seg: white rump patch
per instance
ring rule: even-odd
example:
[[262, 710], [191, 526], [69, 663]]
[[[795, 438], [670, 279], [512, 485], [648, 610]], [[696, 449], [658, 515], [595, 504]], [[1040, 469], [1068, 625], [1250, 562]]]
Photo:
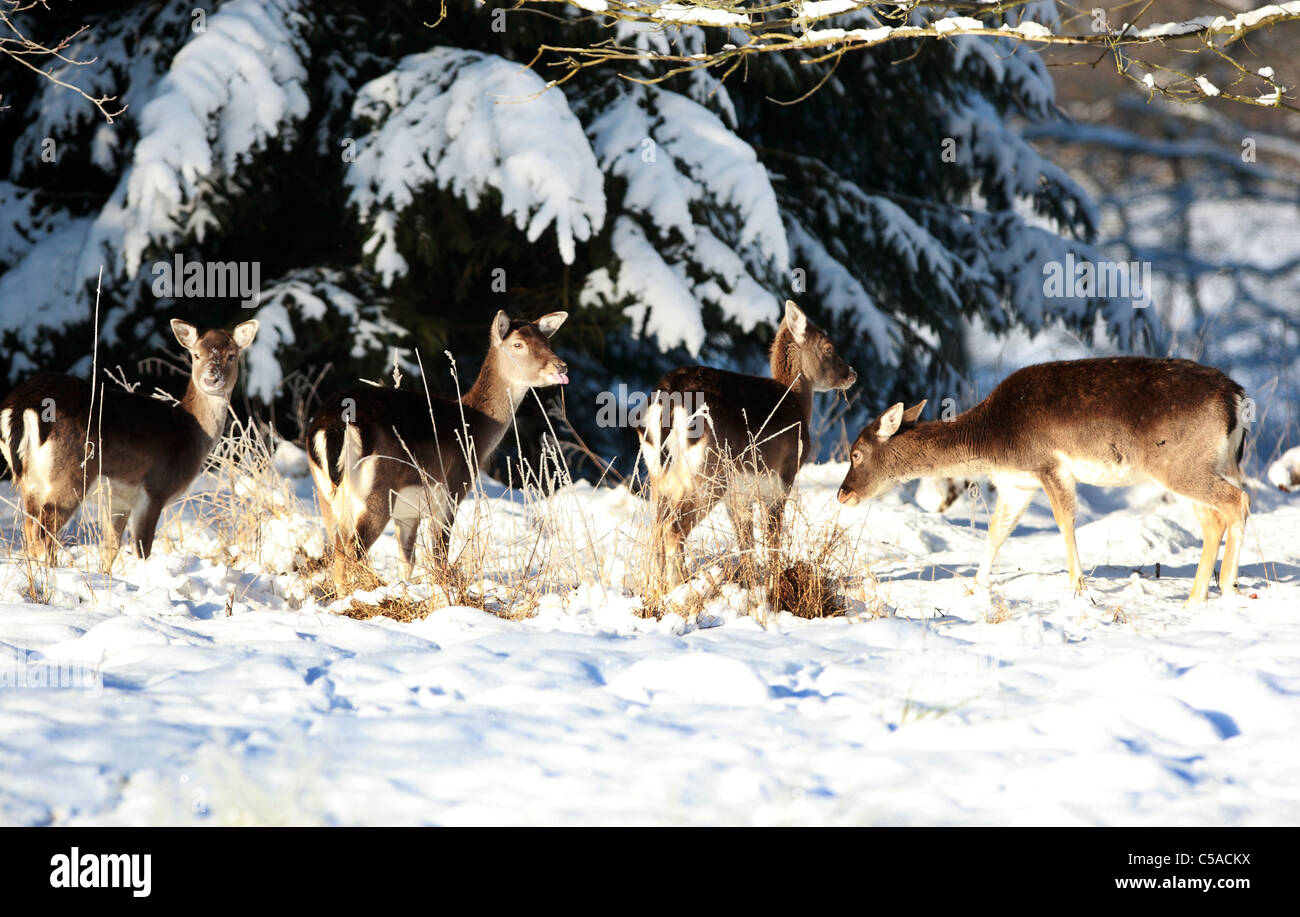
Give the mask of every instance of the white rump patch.
[[661, 420], [662, 404], [656, 401], [649, 405], [644, 416], [644, 427], [639, 433], [641, 453], [646, 464], [648, 474], [652, 482], [656, 480], [662, 470], [660, 466], [661, 446]]
[[1235, 415], [1237, 421], [1230, 435], [1224, 437], [1223, 442], [1216, 457], [1215, 471], [1227, 481], [1239, 487], [1245, 487], [1245, 479], [1237, 459], [1238, 452], [1245, 437], [1251, 428], [1243, 413], [1244, 396], [1238, 396], [1235, 403]]
[[11, 470], [13, 467], [13, 460], [9, 444], [11, 433], [11, 427], [12, 409], [6, 408], [0, 411], [0, 453], [3, 453], [5, 459]]
[[23, 490], [43, 502], [49, 501], [53, 495], [54, 447], [53, 435], [43, 444], [32, 446], [39, 442], [39, 417], [35, 409], [28, 409], [23, 412], [23, 434], [16, 449], [23, 458], [24, 469], [23, 480]]

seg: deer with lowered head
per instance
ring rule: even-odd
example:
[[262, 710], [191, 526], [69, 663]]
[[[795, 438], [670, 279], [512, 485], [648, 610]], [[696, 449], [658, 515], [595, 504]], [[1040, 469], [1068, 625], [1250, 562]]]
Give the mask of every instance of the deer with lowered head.
[[1222, 538], [1227, 537], [1219, 583], [1225, 593], [1235, 588], [1249, 504], [1241, 462], [1248, 425], [1244, 390], [1220, 371], [1187, 360], [1119, 357], [1048, 363], [1019, 370], [1000, 383], [984, 401], [949, 421], [919, 422], [925, 400], [907, 410], [898, 402], [862, 430], [853, 445], [850, 466], [837, 497], [847, 506], [879, 496], [898, 483], [919, 477], [989, 474], [997, 489], [997, 501], [990, 521], [987, 550], [976, 574], [976, 583], [987, 588], [998, 551], [1040, 488], [1045, 491], [1065, 541], [1069, 578], [1076, 595], [1085, 587], [1075, 536], [1075, 483], [1125, 487], [1152, 480], [1191, 500], [1204, 536], [1203, 550], [1187, 603], [1205, 602]]
[[238, 377], [238, 356], [253, 342], [259, 323], [255, 320], [239, 324], [230, 332], [214, 328], [201, 334], [193, 325], [172, 318], [171, 330], [191, 359], [189, 386], [177, 404], [108, 386], [94, 394], [87, 380], [60, 374], [40, 373], [18, 386], [0, 404], [0, 447], [23, 501], [26, 544], [36, 558], [53, 562], [58, 535], [84, 500], [87, 491], [102, 477], [108, 481], [109, 521], [102, 561], [107, 569], [116, 557], [128, 519], [132, 518], [136, 556], [149, 558], [161, 510], [191, 485], [224, 427], [231, 395]]
[[856, 380], [856, 372], [842, 359], [826, 334], [810, 322], [796, 304], [788, 300], [770, 352], [771, 378], [767, 378], [700, 366], [677, 368], [658, 381], [638, 433], [656, 509], [656, 531], [653, 552], [656, 571], [672, 586], [685, 579], [682, 551], [690, 532], [723, 499], [743, 552], [754, 548], [753, 506], [760, 503], [765, 544], [770, 554], [777, 549], [786, 499], [800, 467], [811, 455], [810, 425], [814, 392], [848, 389]]
[[567, 312], [552, 312], [532, 322], [512, 320], [501, 310], [491, 322], [488, 351], [475, 382], [459, 401], [415, 392], [362, 384], [340, 391], [326, 399], [309, 424], [307, 435], [309, 463], [335, 553], [335, 575], [341, 582], [346, 573], [345, 560], [363, 561], [391, 517], [395, 523], [403, 577], [409, 578], [413, 570], [415, 540], [421, 518], [432, 516], [435, 563], [445, 563], [449, 536], [458, 506], [505, 435], [520, 403], [532, 388], [568, 384], [567, 365], [551, 350], [550, 339], [567, 318]]

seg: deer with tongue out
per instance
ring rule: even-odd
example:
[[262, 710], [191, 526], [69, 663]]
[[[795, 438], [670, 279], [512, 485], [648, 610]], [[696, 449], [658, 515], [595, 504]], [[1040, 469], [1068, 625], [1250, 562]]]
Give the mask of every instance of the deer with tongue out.
[[502, 310], [491, 323], [487, 356], [473, 385], [460, 400], [362, 384], [340, 391], [326, 399], [311, 421], [307, 433], [309, 462], [323, 514], [335, 548], [336, 576], [343, 577], [343, 562], [363, 560], [391, 517], [396, 526], [403, 576], [411, 576], [416, 535], [422, 517], [432, 516], [434, 563], [445, 563], [450, 532], [458, 506], [505, 435], [519, 405], [531, 388], [568, 384], [567, 365], [551, 350], [550, 339], [568, 317], [566, 312], [552, 312], [532, 322], [513, 321]]

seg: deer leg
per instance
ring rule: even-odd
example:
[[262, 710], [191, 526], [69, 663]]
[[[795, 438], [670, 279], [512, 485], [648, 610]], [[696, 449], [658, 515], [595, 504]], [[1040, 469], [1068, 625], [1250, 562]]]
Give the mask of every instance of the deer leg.
[[1226, 543], [1220, 575], [1220, 589], [1225, 593], [1235, 590], [1237, 586], [1241, 548], [1244, 538], [1245, 523], [1249, 513], [1249, 495], [1241, 490], [1236, 501], [1235, 512], [1228, 513], [1228, 524], [1226, 528]]
[[433, 490], [432, 525], [432, 548], [435, 561], [445, 566], [449, 563], [449, 543], [463, 491], [452, 491], [442, 485]]
[[1073, 482], [1054, 472], [1049, 472], [1040, 476], [1043, 488], [1047, 494], [1056, 521], [1064, 539], [1066, 549], [1068, 573], [1072, 589], [1075, 595], [1082, 594], [1084, 586], [1075, 533], [1075, 518], [1076, 502]]
[[114, 487], [110, 483], [109, 523], [102, 536], [101, 557], [101, 568], [103, 572], [108, 573], [120, 549], [123, 532], [134, 508], [138, 492], [138, 488], [122, 486]]
[[395, 523], [400, 563], [400, 576], [407, 581], [412, 577], [414, 566], [414, 550], [421, 517], [421, 504], [423, 500], [423, 493], [412, 493], [410, 488], [390, 495], [389, 511]]
[[763, 520], [764, 540], [768, 556], [768, 564], [774, 567], [778, 563], [783, 527], [783, 520], [786, 501], [784, 493], [780, 498], [770, 498], [763, 504]]
[[428, 491], [421, 488], [418, 494], [405, 493], [396, 497], [393, 503], [393, 517], [396, 526], [403, 578], [410, 579], [414, 570], [414, 553], [420, 520], [426, 515], [431, 516], [431, 563], [442, 568], [448, 563], [448, 546], [452, 526], [454, 522], [457, 503], [448, 497], [446, 489], [440, 485], [432, 485]]
[[670, 587], [678, 585], [686, 579], [686, 569], [684, 559], [684, 546], [693, 528], [706, 517], [716, 502], [716, 497], [696, 495], [672, 504], [666, 524], [661, 528], [663, 540], [666, 567], [665, 576]]
[[732, 522], [737, 544], [737, 550], [741, 555], [750, 555], [755, 548], [754, 523], [751, 494], [746, 494], [742, 497], [738, 496], [729, 497], [726, 502], [727, 512]]
[[362, 561], [368, 556], [368, 552], [382, 533], [390, 517], [386, 500], [378, 502], [372, 499], [367, 501], [366, 507], [357, 517], [351, 545], [356, 560]]
[[316, 490], [317, 505], [325, 527], [328, 541], [332, 543], [337, 539], [336, 531], [337, 525], [329, 499], [325, 495], [318, 483]]
[[41, 505], [33, 494], [24, 492], [23, 496], [24, 514], [23, 524], [25, 548], [29, 556], [38, 559], [43, 559], [45, 546], [42, 527], [42, 512]]
[[165, 502], [161, 496], [146, 492], [146, 500], [143, 512], [137, 515], [134, 530], [135, 543], [137, 555], [140, 559], [146, 559], [150, 557], [153, 543], [159, 518]]
[[37, 518], [37, 532], [38, 558], [44, 562], [52, 563], [56, 560], [59, 543], [59, 535], [79, 507], [79, 501], [66, 503], [48, 502], [41, 505]]
[[651, 559], [651, 574], [657, 581], [668, 581], [669, 550], [669, 542], [673, 538], [676, 505], [661, 495], [655, 499], [655, 520], [652, 537], [653, 541], [650, 547]]
[[414, 549], [420, 521], [419, 514], [407, 516], [394, 516], [399, 552], [401, 577], [407, 581], [412, 578], [414, 567]]
[[1246, 519], [1249, 509], [1249, 499], [1243, 490], [1227, 481], [1214, 472], [1195, 467], [1176, 469], [1179, 473], [1161, 481], [1167, 488], [1192, 500], [1194, 509], [1202, 527], [1204, 539], [1202, 555], [1186, 605], [1206, 602], [1220, 543], [1226, 531], [1228, 538], [1220, 580], [1221, 588], [1225, 593], [1235, 588]]
[[1192, 505], [1203, 530], [1203, 549], [1191, 590], [1186, 605], [1207, 601], [1210, 581], [1213, 576], [1215, 562], [1228, 520], [1217, 509], [1197, 501]]
[[660, 502], [657, 511], [657, 517], [655, 555], [655, 572], [666, 584], [670, 588], [680, 584], [685, 578], [685, 570], [682, 554], [684, 543], [691, 527], [688, 523], [683, 531], [683, 516], [689, 512], [690, 501], [664, 501]]
[[349, 561], [358, 564], [364, 564], [370, 549], [381, 534], [390, 517], [385, 498], [377, 506], [373, 500], [368, 500], [366, 507], [357, 515], [352, 532], [346, 532], [340, 527], [335, 542], [335, 583], [344, 583], [350, 580]]
[[985, 555], [976, 573], [975, 580], [977, 585], [988, 589], [991, 581], [991, 570], [999, 550], [1006, 539], [1016, 526], [1033, 499], [1036, 489], [1003, 485], [998, 485], [997, 490], [998, 497], [989, 524], [989, 532]]

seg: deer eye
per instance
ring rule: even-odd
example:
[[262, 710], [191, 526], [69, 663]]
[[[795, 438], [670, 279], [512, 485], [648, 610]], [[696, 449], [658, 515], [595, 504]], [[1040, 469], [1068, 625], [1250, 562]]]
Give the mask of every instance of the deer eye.
[[518, 350], [523, 349], [523, 345], [522, 341], [515, 341], [513, 344], [514, 349]]
[[851, 456], [853, 464], [860, 464], [862, 460], [862, 453], [858, 450], [854, 450]]

